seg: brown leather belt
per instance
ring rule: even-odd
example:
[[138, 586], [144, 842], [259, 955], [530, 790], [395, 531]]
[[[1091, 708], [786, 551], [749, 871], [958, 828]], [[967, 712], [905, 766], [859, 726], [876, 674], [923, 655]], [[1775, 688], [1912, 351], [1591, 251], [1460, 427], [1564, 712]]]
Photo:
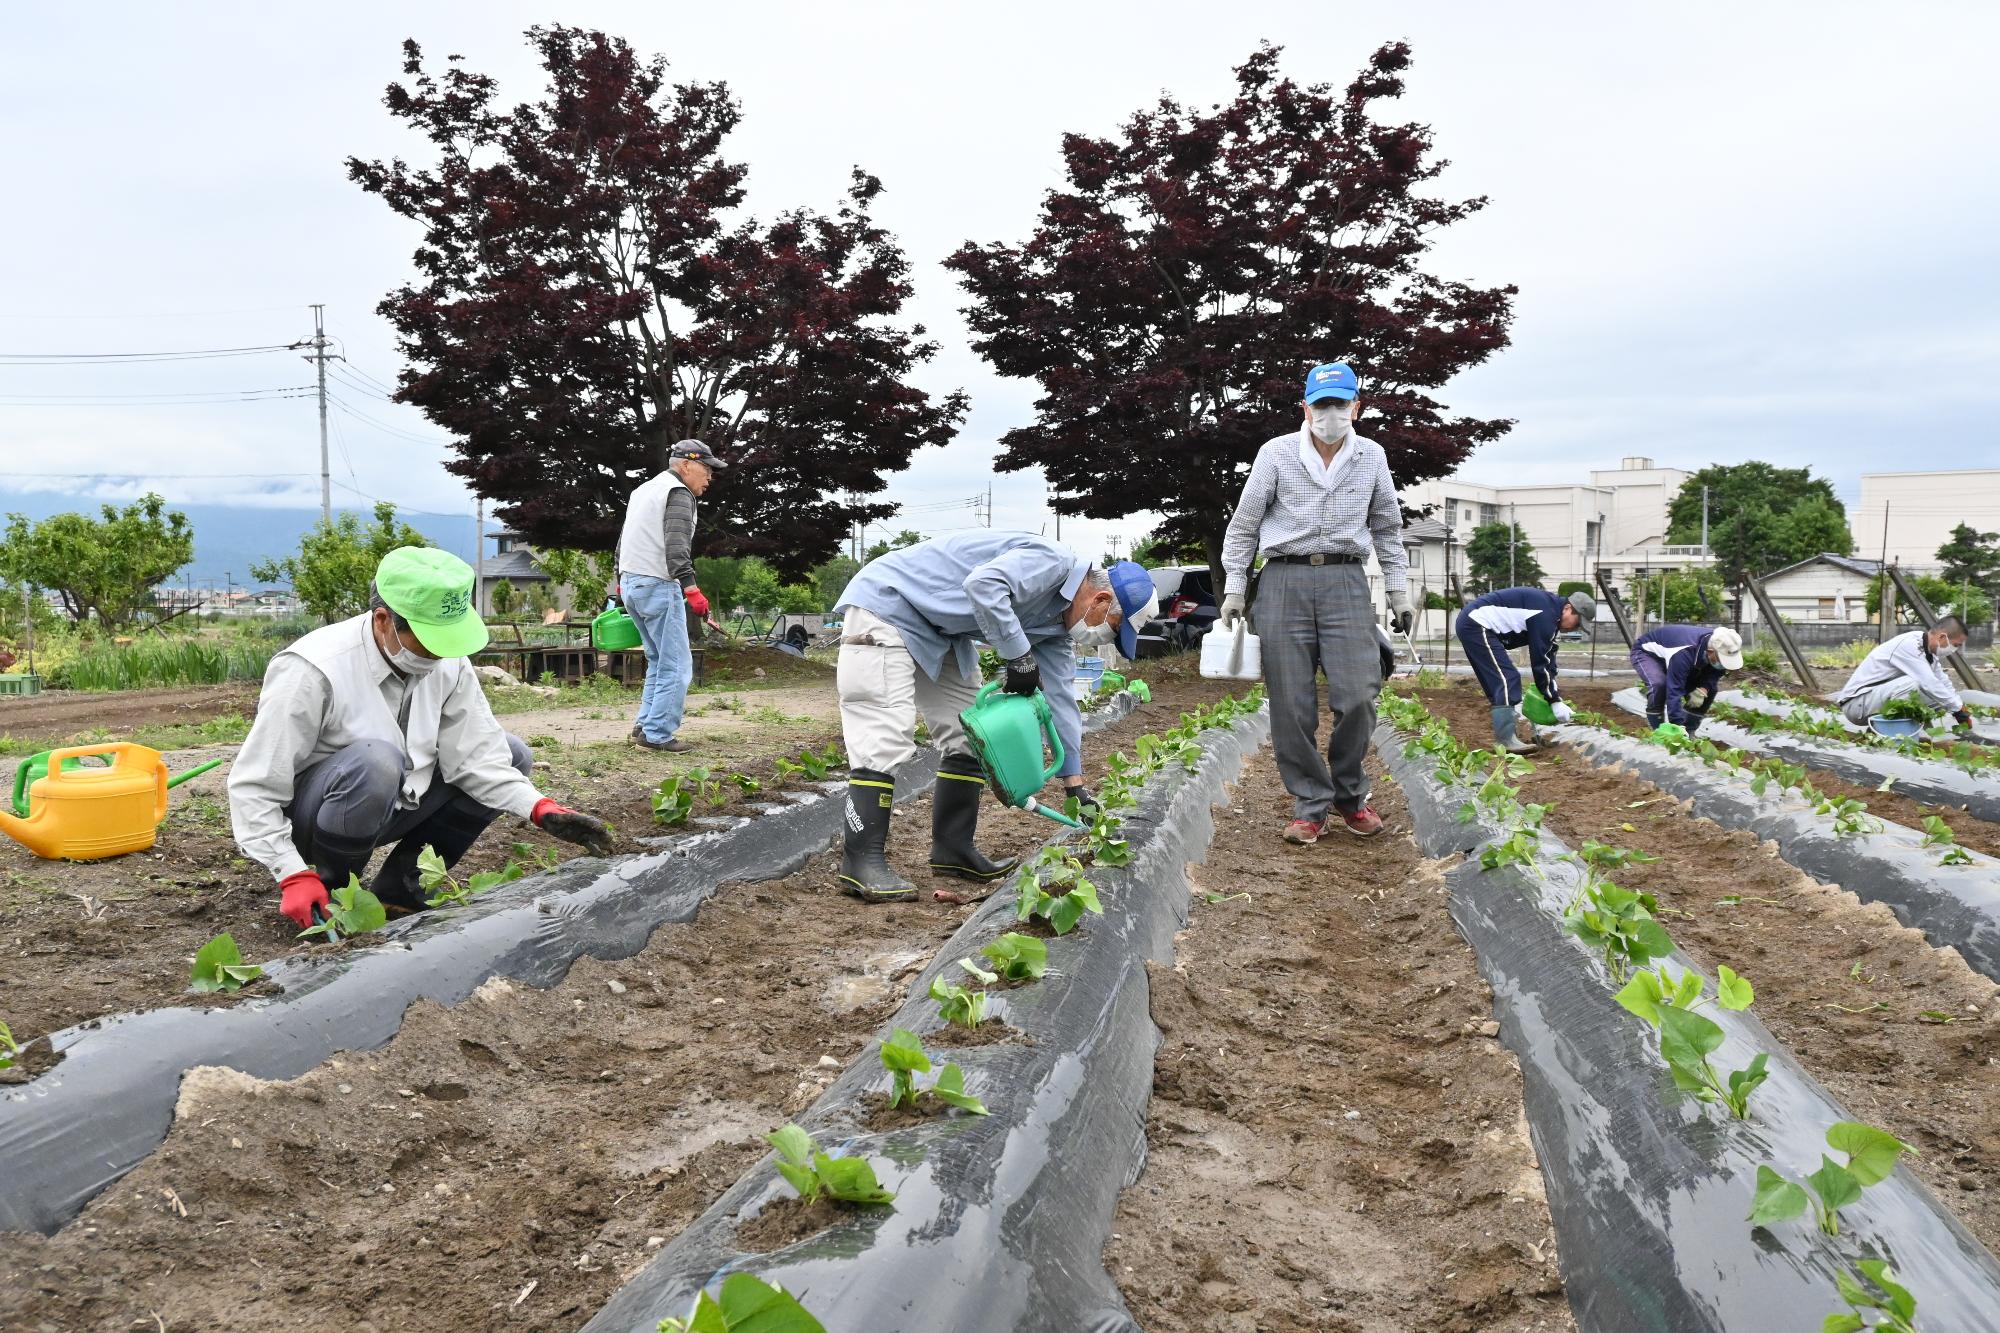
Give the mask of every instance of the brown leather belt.
[[1315, 553], [1313, 554], [1279, 554], [1268, 557], [1269, 563], [1287, 563], [1317, 566], [1332, 564], [1358, 564], [1365, 563], [1365, 557], [1351, 554]]

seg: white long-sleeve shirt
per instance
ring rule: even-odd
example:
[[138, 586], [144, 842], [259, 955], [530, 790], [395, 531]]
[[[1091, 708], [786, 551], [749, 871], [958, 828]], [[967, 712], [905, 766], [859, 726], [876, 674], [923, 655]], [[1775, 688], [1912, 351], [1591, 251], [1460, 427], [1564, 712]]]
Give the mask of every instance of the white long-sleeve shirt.
[[1323, 475], [1304, 460], [1317, 454], [1303, 427], [1300, 432], [1277, 437], [1261, 447], [1226, 531], [1222, 554], [1226, 594], [1245, 591], [1254, 555], [1335, 554], [1365, 557], [1372, 544], [1388, 592], [1403, 592], [1407, 586], [1407, 554], [1403, 546], [1401, 509], [1384, 450], [1374, 442], [1352, 432]]
[[1915, 679], [1919, 691], [1931, 707], [1950, 713], [1961, 712], [1964, 706], [1961, 697], [1946, 676], [1941, 663], [1925, 650], [1924, 643], [1928, 630], [1912, 630], [1892, 637], [1872, 650], [1857, 667], [1835, 697], [1835, 702], [1843, 703], [1875, 687], [1903, 677]]
[[[292, 840], [289, 813], [298, 775], [342, 748], [340, 718], [358, 712], [366, 700], [337, 700], [332, 677], [298, 652], [288, 649], [269, 664], [252, 729], [232, 764], [227, 782], [233, 832], [240, 848], [280, 880], [308, 867]], [[314, 633], [320, 635], [353, 633], [370, 637], [352, 656], [359, 688], [374, 687], [403, 734], [407, 751], [411, 739], [422, 735], [426, 761], [407, 774], [401, 805], [411, 807], [433, 780], [442, 780], [490, 807], [526, 818], [543, 795], [514, 767], [505, 732], [494, 717], [470, 665], [462, 659], [445, 661], [438, 670], [454, 675], [442, 692], [418, 689], [420, 681], [397, 674], [373, 643], [367, 614]], [[421, 699], [436, 699], [434, 768], [428, 761], [430, 720], [406, 717], [404, 707]]]

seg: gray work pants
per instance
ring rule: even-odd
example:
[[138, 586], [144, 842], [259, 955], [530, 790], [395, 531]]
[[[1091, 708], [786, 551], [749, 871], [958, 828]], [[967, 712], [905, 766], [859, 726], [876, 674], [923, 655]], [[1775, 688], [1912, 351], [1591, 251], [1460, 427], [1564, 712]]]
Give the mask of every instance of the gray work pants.
[[972, 753], [959, 715], [974, 702], [980, 683], [960, 676], [954, 656], [948, 652], [938, 678], [934, 680], [920, 670], [896, 628], [862, 607], [848, 607], [837, 665], [837, 688], [847, 760], [853, 768], [889, 774], [916, 754], [915, 727], [920, 712], [930, 730], [930, 742], [946, 756]]
[[1918, 683], [1914, 678], [1904, 675], [1865, 690], [1853, 698], [1840, 705], [1843, 716], [1850, 722], [1863, 727], [1867, 726], [1871, 717], [1881, 714], [1893, 699], [1918, 691]]
[[[1321, 821], [1330, 806], [1349, 814], [1365, 804], [1370, 790], [1363, 766], [1376, 720], [1376, 700], [1383, 681], [1373, 606], [1362, 564], [1306, 565], [1271, 561], [1261, 573], [1253, 617], [1271, 710], [1273, 749], [1282, 780], [1294, 800], [1295, 819]], [[1335, 722], [1325, 757], [1318, 750], [1319, 705], [1316, 671], [1325, 674], [1328, 706]]]
[[[414, 808], [398, 809], [401, 786], [410, 762], [398, 745], [366, 739], [346, 747], [298, 774], [289, 813], [295, 847], [330, 887], [342, 887], [365, 870], [375, 848], [392, 843], [402, 843], [378, 873], [373, 889], [387, 901], [413, 908], [415, 860], [425, 845], [433, 846], [448, 866], [456, 863], [500, 813], [436, 777]], [[522, 740], [508, 733], [510, 758], [525, 778], [532, 770], [532, 752]]]

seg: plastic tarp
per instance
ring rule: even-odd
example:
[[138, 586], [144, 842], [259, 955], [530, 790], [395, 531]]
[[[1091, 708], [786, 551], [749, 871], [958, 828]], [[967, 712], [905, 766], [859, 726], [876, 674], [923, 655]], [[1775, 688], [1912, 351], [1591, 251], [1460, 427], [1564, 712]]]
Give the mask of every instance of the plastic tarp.
[[[1049, 945], [1049, 972], [1038, 982], [994, 993], [993, 1012], [1033, 1040], [968, 1048], [927, 1047], [935, 1061], [957, 1061], [991, 1115], [939, 1117], [920, 1126], [876, 1136], [859, 1128], [863, 1095], [889, 1088], [873, 1046], [797, 1121], [834, 1155], [865, 1155], [896, 1199], [892, 1208], [859, 1209], [829, 1230], [770, 1254], [743, 1253], [731, 1243], [739, 1222], [791, 1193], [765, 1158], [663, 1250], [586, 1325], [587, 1331], [652, 1330], [663, 1316], [684, 1314], [696, 1293], [735, 1271], [751, 1271], [782, 1284], [831, 1329], [891, 1333], [977, 1332], [1024, 1329], [1108, 1332], [1137, 1330], [1101, 1260], [1120, 1193], [1140, 1172], [1158, 1033], [1150, 1021], [1146, 961], [1172, 959], [1174, 932], [1186, 922], [1190, 889], [1185, 865], [1202, 857], [1213, 833], [1212, 807], [1268, 732], [1267, 714], [1204, 733], [1205, 756], [1194, 773], [1175, 768], [1150, 779], [1123, 827], [1134, 858], [1125, 868], [1091, 868], [1105, 911]], [[1004, 886], [944, 946], [889, 1025], [927, 1034], [941, 1025], [927, 988], [933, 976], [963, 977], [955, 963], [1014, 926], [1012, 891]]]
[[[1978, 779], [1945, 763], [1912, 758], [1886, 748], [1822, 741], [1785, 732], [1752, 732], [1712, 717], [1701, 725], [1699, 735], [1753, 753], [1774, 756], [1808, 767], [1823, 770], [1860, 785], [1877, 786], [1885, 779], [1893, 779], [1896, 791], [1923, 801], [1960, 807], [1985, 820], [2000, 820], [2000, 781]], [[1644, 716], [1644, 694], [1635, 688], [1614, 692], [1612, 702], [1628, 712]]]
[[[1825, 1315], [1841, 1309], [1834, 1277], [1860, 1255], [1888, 1258], [1919, 1299], [1918, 1326], [1938, 1330], [1989, 1328], [2000, 1305], [2000, 1264], [1902, 1167], [1841, 1212], [1842, 1240], [1829, 1243], [1807, 1219], [1753, 1232], [1747, 1221], [1758, 1165], [1769, 1162], [1797, 1180], [1818, 1168], [1827, 1128], [1849, 1117], [1749, 1012], [1702, 1011], [1724, 1029], [1727, 1039], [1711, 1059], [1721, 1069], [1741, 1069], [1757, 1051], [1769, 1054], [1770, 1078], [1751, 1098], [1751, 1120], [1737, 1121], [1674, 1090], [1651, 1028], [1619, 1006], [1603, 963], [1560, 928], [1560, 915], [1582, 880], [1561, 841], [1542, 833], [1536, 863], [1483, 871], [1474, 857], [1447, 874], [1451, 914], [1493, 990], [1502, 1040], [1520, 1059], [1530, 1131], [1543, 1168], [1571, 1305], [1585, 1333], [1819, 1333]], [[1409, 796], [1420, 844], [1433, 854], [1477, 845], [1501, 830], [1457, 822], [1454, 813], [1470, 792], [1440, 789], [1425, 757], [1403, 758], [1401, 736], [1385, 724], [1375, 735], [1378, 749]], [[1679, 954], [1666, 961], [1677, 970], [1693, 966]]]
[[1770, 790], [1758, 797], [1746, 781], [1708, 769], [1692, 758], [1673, 755], [1633, 738], [1572, 725], [1546, 729], [1548, 735], [1578, 747], [1596, 759], [1615, 762], [1674, 795], [1691, 801], [1695, 813], [1731, 829], [1745, 829], [1777, 845], [1786, 861], [1819, 880], [1845, 888], [1866, 901], [1885, 903], [1903, 924], [1921, 930], [1934, 946], [1955, 947], [1971, 967], [2000, 982], [2000, 860], [1963, 848], [1970, 861], [1962, 865], [1940, 865], [1938, 850], [1923, 848], [1923, 834], [1886, 821], [1881, 832], [1841, 835], [1799, 797]]
[[[1802, 712], [1813, 718], [1828, 720], [1838, 724], [1844, 731], [1856, 736], [1873, 735], [1868, 729], [1848, 721], [1835, 705], [1814, 703], [1788, 698], [1779, 698], [1732, 689], [1718, 692], [1716, 698], [1720, 702], [1778, 717], [1784, 717], [1796, 712]], [[2000, 723], [1976, 717], [1972, 729], [1973, 738], [1990, 743], [2000, 741]], [[1948, 743], [1952, 739], [1948, 729], [1935, 726], [1925, 737], [1934, 742]], [[1968, 697], [1967, 702], [1980, 702]]]

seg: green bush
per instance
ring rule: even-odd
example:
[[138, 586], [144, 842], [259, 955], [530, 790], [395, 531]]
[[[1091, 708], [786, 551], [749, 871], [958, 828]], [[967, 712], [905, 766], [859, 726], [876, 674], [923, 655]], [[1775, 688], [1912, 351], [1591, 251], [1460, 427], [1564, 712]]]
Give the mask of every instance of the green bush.
[[1557, 592], [1559, 597], [1566, 598], [1575, 592], [1592, 593], [1592, 585], [1587, 581], [1572, 580], [1560, 582]]
[[285, 645], [278, 643], [211, 642], [193, 639], [146, 639], [126, 646], [104, 645], [88, 649], [50, 670], [48, 681], [50, 688], [101, 692], [261, 679], [270, 660]]
[[1770, 647], [1758, 647], [1745, 650], [1743, 654], [1744, 670], [1773, 673], [1780, 669], [1780, 655], [1777, 649]]

